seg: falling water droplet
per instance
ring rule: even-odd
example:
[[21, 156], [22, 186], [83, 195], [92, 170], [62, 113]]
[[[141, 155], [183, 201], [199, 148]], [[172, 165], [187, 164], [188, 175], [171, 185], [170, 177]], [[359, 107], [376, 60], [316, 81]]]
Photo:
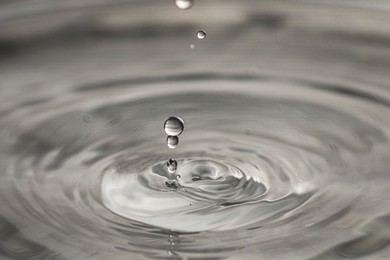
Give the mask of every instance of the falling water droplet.
[[193, 5], [193, 0], [175, 0], [176, 6], [181, 9], [183, 10], [191, 8]]
[[167, 144], [169, 148], [174, 149], [176, 148], [179, 143], [179, 137], [170, 135], [167, 138]]
[[166, 140], [168, 147], [172, 149], [176, 148], [179, 142], [179, 138], [176, 136], [168, 136]]
[[184, 122], [181, 118], [174, 116], [172, 116], [167, 119], [164, 124], [164, 129], [166, 133], [170, 136], [177, 136], [181, 134], [183, 132], [184, 128]]
[[197, 35], [198, 39], [202, 39], [206, 38], [206, 34], [205, 31], [201, 30], [197, 32]]
[[168, 170], [169, 173], [175, 173], [177, 169], [177, 161], [173, 159], [169, 159], [167, 162]]

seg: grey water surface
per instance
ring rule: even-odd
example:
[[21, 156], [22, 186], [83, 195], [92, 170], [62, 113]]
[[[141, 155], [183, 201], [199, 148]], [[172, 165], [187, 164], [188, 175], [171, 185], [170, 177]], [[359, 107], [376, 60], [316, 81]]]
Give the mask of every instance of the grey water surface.
[[[109, 0], [68, 1], [52, 0], [21, 0], [0, 2], [0, 259], [257, 259], [390, 259], [390, 4], [386, 1], [312, 1], [198, 0], [187, 10], [178, 9], [174, 1], [146, 0], [141, 1]], [[163, 123], [174, 114], [185, 120], [185, 129], [175, 150], [168, 148]], [[167, 182], [172, 176], [166, 166], [171, 157], [177, 161], [175, 184]], [[207, 37], [200, 40], [196, 34], [201, 30], [207, 32]]]

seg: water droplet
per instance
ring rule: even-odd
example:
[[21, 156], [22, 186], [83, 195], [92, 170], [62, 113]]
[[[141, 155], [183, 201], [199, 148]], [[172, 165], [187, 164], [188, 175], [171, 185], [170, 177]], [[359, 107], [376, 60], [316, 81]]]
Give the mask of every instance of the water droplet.
[[176, 6], [181, 9], [183, 10], [191, 8], [193, 5], [193, 0], [175, 0]]
[[165, 121], [164, 125], [164, 129], [166, 133], [170, 136], [177, 136], [181, 134], [184, 129], [184, 121], [180, 118], [175, 116], [171, 116]]
[[180, 179], [181, 177], [182, 176], [178, 174], [177, 176], [176, 174], [176, 179]]
[[169, 159], [167, 162], [168, 170], [169, 173], [175, 173], [177, 169], [177, 161], [173, 159]]
[[202, 39], [206, 38], [206, 34], [205, 31], [201, 30], [197, 32], [197, 35], [198, 39]]
[[194, 43], [193, 45], [192, 43], [190, 46], [191, 49], [194, 49], [195, 47]]
[[172, 149], [176, 148], [179, 142], [179, 138], [176, 136], [168, 136], [166, 140], [168, 147]]

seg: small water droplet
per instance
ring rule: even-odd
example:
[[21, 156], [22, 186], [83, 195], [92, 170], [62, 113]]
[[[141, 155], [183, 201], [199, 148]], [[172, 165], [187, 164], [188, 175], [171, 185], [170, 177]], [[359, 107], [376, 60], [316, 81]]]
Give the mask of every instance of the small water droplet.
[[173, 159], [169, 159], [167, 162], [168, 172], [171, 173], [175, 173], [177, 169], [177, 161]]
[[181, 177], [182, 176], [178, 174], [177, 176], [176, 174], [176, 179], [180, 179]]
[[170, 136], [177, 136], [181, 134], [183, 132], [184, 128], [184, 121], [180, 118], [176, 116], [171, 116], [165, 121], [164, 125], [164, 129], [166, 133]]
[[197, 32], [197, 35], [198, 39], [202, 39], [206, 38], [206, 34], [205, 31], [201, 30]]
[[184, 10], [191, 8], [193, 5], [193, 0], [175, 0], [176, 6], [181, 9]]
[[168, 136], [166, 140], [168, 147], [172, 149], [176, 148], [179, 142], [179, 138], [176, 136]]
[[195, 47], [194, 43], [193, 45], [192, 43], [190, 46], [191, 49], [194, 49]]

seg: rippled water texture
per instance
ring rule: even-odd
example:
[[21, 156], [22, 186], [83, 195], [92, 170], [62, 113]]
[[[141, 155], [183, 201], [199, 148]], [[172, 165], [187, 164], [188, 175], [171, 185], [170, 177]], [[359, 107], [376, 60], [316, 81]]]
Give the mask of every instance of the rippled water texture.
[[[390, 10], [385, 1], [196, 1], [189, 10], [180, 10], [172, 1], [4, 1], [0, 7], [0, 259], [7, 259], [304, 259], [390, 259], [390, 175], [390, 90]], [[184, 118], [185, 130], [176, 149], [169, 149], [163, 126], [166, 119], [174, 115]], [[177, 159], [177, 180], [173, 180], [166, 164], [169, 158]], [[208, 31], [206, 39], [198, 40], [196, 34], [200, 30]]]

